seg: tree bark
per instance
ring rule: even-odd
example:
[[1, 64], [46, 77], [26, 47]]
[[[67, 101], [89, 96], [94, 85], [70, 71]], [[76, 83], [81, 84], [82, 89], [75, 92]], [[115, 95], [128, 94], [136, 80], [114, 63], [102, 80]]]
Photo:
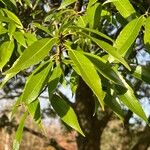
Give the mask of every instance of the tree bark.
[[76, 97], [75, 110], [78, 117], [79, 122], [82, 129], [85, 134], [86, 137], [81, 136], [83, 135], [78, 135], [77, 140], [77, 142], [78, 150], [100, 150], [100, 139], [104, 129], [106, 126], [110, 118], [111, 114], [112, 113], [108, 112], [104, 113], [104, 115], [100, 121], [95, 114], [93, 117], [95, 106], [95, 100], [93, 94], [93, 93], [90, 88], [86, 85], [84, 81], [80, 78], [76, 93]]

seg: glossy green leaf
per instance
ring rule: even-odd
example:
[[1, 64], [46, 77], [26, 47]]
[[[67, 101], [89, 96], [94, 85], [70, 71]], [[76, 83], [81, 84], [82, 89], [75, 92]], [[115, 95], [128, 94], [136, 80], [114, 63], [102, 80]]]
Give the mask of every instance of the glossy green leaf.
[[5, 74], [16, 73], [17, 73], [22, 70], [27, 68], [39, 62], [47, 56], [49, 51], [50, 51], [53, 45], [57, 43], [57, 38], [53, 38], [51, 39], [47, 38], [43, 39], [45, 38], [42, 39], [35, 42], [24, 51], [24, 52], [17, 60], [13, 65], [12, 68], [11, 67], [8, 71], [7, 70]]
[[91, 33], [93, 33], [99, 36], [112, 42], [114, 42], [114, 40], [110, 38], [110, 37], [99, 31], [95, 29], [85, 28], [80, 27], [76, 26], [72, 26], [68, 27], [76, 30], [80, 30], [87, 31]]
[[19, 148], [21, 143], [23, 131], [25, 121], [26, 117], [27, 119], [28, 113], [27, 111], [22, 117], [20, 121], [19, 125], [16, 132], [14, 141], [13, 142], [13, 150], [19, 150]]
[[100, 22], [101, 14], [101, 12], [102, 8], [100, 3], [96, 3], [87, 8], [87, 18], [89, 26], [89, 28], [94, 29], [96, 29], [98, 26]]
[[14, 37], [17, 41], [19, 43], [26, 48], [27, 47], [25, 38], [23, 33], [21, 32], [15, 32], [13, 35]]
[[61, 2], [61, 6], [58, 8], [60, 9], [64, 8], [70, 5], [75, 2], [77, 1], [75, 0], [64, 0]]
[[[127, 91], [124, 92], [120, 95], [118, 95], [119, 99], [132, 111], [137, 115], [142, 118], [142, 119], [148, 123], [148, 120], [146, 116], [144, 111], [143, 110], [141, 105], [135, 96], [133, 89], [130, 87], [120, 74], [118, 74], [125, 86], [127, 90]], [[122, 89], [121, 86], [118, 90], [120, 91]]]
[[36, 123], [39, 125], [41, 124], [41, 114], [40, 103], [38, 99], [36, 99], [36, 100], [29, 104], [27, 106], [28, 111]]
[[148, 66], [138, 66], [133, 70], [135, 71], [131, 74], [138, 79], [139, 79], [150, 84], [150, 67]]
[[52, 63], [48, 62], [42, 64], [31, 74], [33, 75], [30, 75], [26, 83], [22, 96], [22, 101], [26, 103], [26, 104], [30, 104], [32, 102], [39, 96], [41, 91], [47, 82], [47, 79], [48, 81], [50, 70], [51, 72]]
[[117, 49], [112, 46], [104, 41], [98, 39], [87, 35], [88, 39], [89, 38], [94, 42], [105, 51], [112, 56], [114, 56], [112, 57], [121, 63], [129, 70], [131, 70], [129, 66], [122, 56], [120, 56], [120, 55], [117, 51]]
[[28, 46], [32, 45], [33, 43], [37, 41], [36, 35], [33, 34], [35, 33], [31, 33], [27, 32], [29, 33], [24, 33], [25, 38], [26, 36], [26, 41]]
[[101, 80], [94, 66], [90, 61], [89, 59], [84, 56], [84, 54], [77, 51], [73, 50], [68, 46], [65, 47], [69, 50], [69, 55], [71, 59], [77, 68], [79, 69], [81, 76], [86, 83], [91, 89], [97, 97], [103, 109], [104, 109], [104, 101], [103, 103], [104, 95], [105, 95], [103, 91], [102, 90]]
[[53, 69], [53, 70], [51, 75], [48, 81], [48, 87], [49, 99], [51, 99], [52, 95], [57, 87], [58, 84], [60, 80], [62, 73], [62, 71], [60, 65], [59, 65], [57, 66]]
[[142, 15], [142, 17], [135, 19], [128, 23], [123, 29], [118, 36], [114, 44], [114, 47], [117, 48], [118, 53], [122, 56], [125, 56], [131, 46], [134, 42], [139, 33], [142, 26], [145, 20], [145, 19]]
[[20, 20], [15, 14], [10, 11], [6, 9], [3, 9], [3, 11], [7, 14], [8, 18], [9, 18], [15, 22], [18, 26], [16, 27], [23, 29], [23, 26]]
[[9, 35], [11, 40], [12, 40], [12, 36], [16, 29], [16, 27], [15, 23], [9, 23], [8, 28], [8, 33]]
[[79, 124], [78, 121], [77, 117], [74, 111], [71, 107], [72, 106], [68, 105], [66, 101], [65, 101], [60, 97], [56, 95], [53, 95], [52, 99], [50, 101], [52, 106], [58, 115], [65, 123], [71, 127], [76, 130], [84, 136], [84, 134], [81, 129]]
[[98, 0], [89, 0], [89, 2], [87, 8], [88, 8], [95, 4]]
[[113, 82], [116, 84], [118, 84], [122, 86], [124, 86], [121, 80], [117, 74], [111, 67], [112, 66], [108, 65], [106, 61], [100, 57], [93, 54], [88, 53], [84, 53], [84, 54], [94, 65], [99, 73], [103, 75], [104, 77]]
[[12, 54], [14, 47], [14, 42], [12, 41], [5, 41], [7, 42], [3, 42], [0, 46], [0, 68], [1, 70], [4, 66], [9, 60]]
[[127, 18], [133, 15], [134, 13], [135, 15], [135, 11], [129, 0], [107, 0], [104, 4], [112, 2], [115, 6], [116, 8], [119, 12], [124, 18]]
[[122, 120], [124, 120], [125, 115], [121, 107], [115, 98], [107, 94], [106, 95], [104, 99], [105, 104], [109, 107], [111, 108], [109, 109], [112, 109], [115, 114]]
[[144, 28], [145, 27], [144, 39], [144, 43], [146, 46], [146, 47], [150, 53], [150, 18], [149, 16], [146, 20], [145, 24]]

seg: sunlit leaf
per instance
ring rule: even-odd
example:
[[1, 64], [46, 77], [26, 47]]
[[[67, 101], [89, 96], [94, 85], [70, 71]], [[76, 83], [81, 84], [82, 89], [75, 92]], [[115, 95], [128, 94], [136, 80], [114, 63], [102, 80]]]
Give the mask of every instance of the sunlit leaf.
[[[147, 122], [148, 124], [148, 120], [146, 116], [144, 111], [143, 110], [141, 105], [135, 96], [133, 89], [130, 87], [120, 74], [118, 74], [125, 86], [127, 90], [125, 90], [122, 94], [118, 95], [119, 99], [132, 111], [137, 115]], [[117, 89], [117, 90], [121, 91], [122, 89], [121, 87]]]
[[144, 44], [145, 44], [148, 51], [150, 52], [150, 18], [149, 16], [146, 20], [145, 24], [144, 28], [145, 26], [144, 40]]
[[129, 70], [131, 70], [129, 66], [122, 56], [120, 56], [120, 54], [116, 51], [118, 50], [106, 42], [93, 37], [87, 35], [88, 39], [89, 38], [94, 42], [105, 51], [112, 56], [114, 56], [112, 57], [121, 63]]
[[50, 70], [52, 66], [52, 63], [48, 62], [42, 64], [31, 74], [33, 75], [30, 75], [26, 83], [22, 96], [22, 101], [26, 103], [27, 104], [31, 103], [32, 102], [39, 96], [41, 91], [47, 82], [49, 75], [49, 74], [51, 70]]
[[14, 42], [12, 41], [7, 41], [3, 43], [0, 45], [0, 68], [1, 70], [4, 66], [9, 60], [12, 54], [14, 47]]
[[22, 70], [27, 68], [37, 63], [43, 59], [47, 56], [49, 51], [51, 50], [53, 45], [57, 43], [57, 38], [51, 38], [53, 39], [46, 38], [44, 38], [35, 42], [24, 51], [24, 52], [17, 60], [13, 65], [12, 68], [11, 68], [4, 74], [17, 73]]
[[53, 93], [57, 87], [58, 83], [59, 83], [62, 72], [61, 67], [60, 69], [60, 65], [59, 65], [54, 68], [50, 77], [48, 80], [48, 87], [49, 99], [51, 99]]
[[27, 47], [25, 38], [23, 33], [21, 32], [16, 32], [12, 35], [14, 35], [14, 37], [17, 41], [19, 43], [26, 48]]
[[69, 46], [66, 46], [66, 47], [69, 51], [69, 55], [71, 59], [74, 63], [77, 68], [79, 69], [81, 76], [83, 79], [91, 89], [97, 97], [103, 109], [104, 109], [104, 104], [103, 99], [105, 94], [104, 93], [102, 90], [101, 80], [97, 73], [95, 68], [93, 64], [92, 64], [89, 59], [84, 56], [85, 55], [81, 53], [71, 49]]
[[117, 74], [111, 67], [110, 65], [106, 64], [106, 61], [100, 57], [93, 54], [88, 53], [84, 53], [84, 54], [94, 65], [99, 73], [103, 75], [104, 77], [113, 82], [122, 86], [124, 86], [121, 80]]
[[23, 27], [23, 26], [20, 20], [15, 14], [10, 11], [6, 9], [3, 9], [3, 10], [11, 20], [13, 20], [18, 26], [17, 27], [22, 29]]
[[65, 101], [60, 97], [56, 95], [53, 95], [52, 99], [50, 101], [52, 106], [60, 118], [68, 125], [78, 131], [78, 132], [84, 136], [84, 134], [81, 129], [79, 124], [78, 121], [77, 117], [74, 111], [71, 107], [71, 106], [68, 105], [66, 101]]
[[131, 46], [134, 42], [139, 33], [140, 30], [145, 20], [145, 19], [142, 15], [142, 17], [135, 19], [128, 23], [123, 29], [118, 36], [114, 44], [114, 47], [117, 48], [118, 53], [122, 56], [125, 56]]
[[124, 18], [127, 18], [133, 15], [134, 13], [135, 15], [135, 11], [129, 0], [107, 0], [104, 4], [112, 2], [115, 6], [116, 8], [119, 12]]
[[27, 111], [22, 117], [20, 121], [19, 125], [16, 132], [14, 141], [13, 142], [13, 150], [18, 150], [21, 148], [19, 148], [21, 143], [23, 131], [25, 121], [26, 117], [27, 119], [28, 113]]

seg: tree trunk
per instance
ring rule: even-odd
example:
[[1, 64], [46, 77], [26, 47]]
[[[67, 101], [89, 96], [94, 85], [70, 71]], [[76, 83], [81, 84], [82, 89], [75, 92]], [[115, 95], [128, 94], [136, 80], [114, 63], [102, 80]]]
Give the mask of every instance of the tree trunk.
[[86, 137], [81, 136], [83, 135], [78, 135], [77, 140], [77, 142], [78, 150], [100, 150], [100, 139], [103, 131], [106, 126], [109, 119], [111, 115], [109, 114], [111, 113], [104, 113], [104, 117], [100, 120], [98, 120], [97, 115], [94, 115], [93, 117], [95, 106], [95, 100], [93, 94], [93, 93], [90, 89], [81, 78], [80, 78], [76, 93], [76, 97], [75, 110], [78, 117], [79, 122], [82, 129], [85, 134]]

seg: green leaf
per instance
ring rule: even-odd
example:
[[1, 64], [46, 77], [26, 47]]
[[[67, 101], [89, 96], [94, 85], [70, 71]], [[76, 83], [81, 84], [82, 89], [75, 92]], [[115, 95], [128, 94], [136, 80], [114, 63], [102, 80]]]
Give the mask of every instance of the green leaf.
[[85, 28], [74, 26], [70, 26], [68, 27], [76, 30], [90, 31], [88, 32], [93, 33], [99, 36], [112, 42], [114, 42], [114, 40], [110, 38], [110, 37], [99, 31], [95, 29]]
[[96, 0], [89, 0], [89, 2], [87, 8], [91, 7], [93, 5], [98, 1]]
[[49, 76], [50, 70], [51, 72], [52, 63], [48, 62], [41, 64], [29, 77], [26, 83], [22, 96], [22, 101], [26, 103], [27, 104], [29, 104], [35, 100], [39, 96], [41, 91], [47, 82]]
[[144, 28], [145, 26], [144, 40], [144, 44], [145, 44], [148, 51], [150, 52], [150, 18], [149, 16], [146, 20], [145, 24]]
[[3, 42], [0, 46], [0, 68], [1, 70], [4, 66], [9, 60], [12, 54], [14, 47], [14, 42], [12, 41], [5, 41], [7, 42]]
[[27, 5], [31, 8], [32, 8], [32, 4], [30, 0], [25, 0], [26, 5]]
[[33, 23], [34, 26], [43, 31], [47, 33], [51, 36], [52, 36], [52, 35], [48, 29], [48, 28], [38, 23]]
[[94, 42], [105, 51], [112, 56], [114, 56], [112, 57], [121, 63], [129, 70], [131, 70], [129, 66], [126, 61], [125, 61], [123, 57], [121, 57], [119, 53], [118, 53], [116, 48], [115, 48], [109, 44], [101, 40], [95, 38], [88, 35], [85, 35], [92, 40]]
[[[118, 74], [125, 86], [127, 90], [127, 91], [124, 92], [120, 95], [118, 95], [119, 99], [132, 111], [140, 117], [145, 121], [146, 121], [147, 124], [148, 122], [148, 120], [146, 116], [144, 111], [143, 110], [141, 105], [135, 96], [134, 91], [132, 89], [127, 83], [122, 76], [118, 73]], [[121, 86], [118, 90], [120, 91], [122, 89]]]
[[111, 96], [108, 94], [107, 93], [104, 99], [105, 104], [112, 109], [115, 114], [122, 120], [124, 120], [125, 115], [121, 107], [115, 98]]
[[105, 95], [103, 91], [102, 90], [101, 80], [94, 66], [90, 61], [89, 59], [84, 56], [84, 54], [77, 51], [73, 50], [68, 46], [66, 45], [67, 50], [69, 50], [69, 55], [71, 59], [77, 68], [79, 69], [81, 76], [86, 83], [91, 89], [97, 97], [103, 109], [104, 109], [104, 101], [103, 103], [104, 95]]
[[117, 38], [114, 44], [114, 47], [117, 48], [118, 53], [122, 56], [125, 56], [131, 46], [134, 42], [139, 33], [142, 26], [145, 20], [145, 19], [143, 16], [138, 18], [133, 20], [126, 25], [120, 33]]
[[115, 6], [116, 8], [119, 12], [124, 18], [127, 18], [133, 15], [134, 13], [135, 15], [135, 11], [129, 0], [108, 0], [104, 3], [103, 4], [103, 5], [107, 3], [108, 3], [112, 2]]
[[0, 89], [6, 84], [8, 80], [9, 80], [14, 76], [15, 76], [16, 73], [9, 73], [11, 74], [7, 74], [3, 80], [0, 85]]
[[24, 52], [17, 60], [9, 70], [5, 72], [5, 74], [16, 73], [16, 74], [20, 71], [29, 67], [32, 65], [33, 65], [39, 62], [47, 56], [49, 51], [50, 51], [53, 45], [56, 44], [58, 39], [56, 38], [48, 39], [50, 38], [44, 38], [35, 42], [24, 51]]
[[103, 75], [104, 77], [113, 82], [116, 84], [120, 85], [124, 87], [124, 86], [121, 80], [117, 74], [111, 67], [110, 65], [106, 64], [107, 62], [103, 59], [100, 57], [93, 54], [88, 53], [84, 53], [84, 54], [94, 65], [99, 73]]
[[150, 84], [150, 67], [148, 66], [138, 66], [133, 70], [135, 71], [131, 74], [138, 79], [139, 79]]
[[14, 141], [13, 142], [13, 150], [19, 150], [20, 145], [22, 138], [23, 130], [26, 117], [27, 119], [28, 113], [27, 111], [22, 117], [20, 121], [19, 125], [16, 132]]
[[96, 29], [100, 23], [101, 14], [100, 16], [102, 8], [100, 3], [96, 3], [87, 8], [87, 19], [89, 24], [89, 28]]
[[60, 118], [68, 125], [76, 130], [84, 136], [84, 134], [81, 129], [79, 124], [78, 121], [77, 117], [74, 111], [71, 107], [72, 106], [68, 105], [66, 101], [65, 101], [60, 97], [56, 95], [53, 95], [52, 99], [50, 101], [52, 106]]
[[15, 14], [10, 11], [6, 9], [3, 9], [3, 11], [7, 14], [8, 18], [9, 18], [14, 21], [17, 25], [17, 27], [23, 29], [23, 26], [20, 20]]
[[11, 40], [12, 38], [12, 36], [16, 29], [16, 27], [15, 23], [9, 23], [8, 28], [8, 33], [10, 37]]
[[38, 99], [37, 99], [31, 103], [27, 105], [27, 108], [30, 114], [36, 123], [39, 125], [41, 124], [41, 116], [40, 103]]
[[21, 32], [15, 32], [13, 35], [14, 37], [17, 41], [19, 43], [26, 48], [27, 48], [26, 41], [23, 33]]
[[75, 2], [77, 1], [75, 0], [64, 0], [61, 2], [61, 6], [57, 9], [62, 9], [70, 5]]
[[36, 35], [33, 34], [35, 33], [31, 33], [27, 32], [28, 33], [24, 33], [25, 38], [26, 36], [26, 41], [28, 46], [32, 45], [33, 43], [37, 41]]
[[48, 87], [49, 99], [51, 99], [52, 95], [57, 87], [58, 84], [60, 80], [62, 73], [62, 71], [60, 65], [59, 65], [57, 66], [53, 69], [53, 70], [51, 75], [48, 81]]
[[0, 34], [4, 34], [8, 32], [8, 31], [1, 23], [0, 25]]

